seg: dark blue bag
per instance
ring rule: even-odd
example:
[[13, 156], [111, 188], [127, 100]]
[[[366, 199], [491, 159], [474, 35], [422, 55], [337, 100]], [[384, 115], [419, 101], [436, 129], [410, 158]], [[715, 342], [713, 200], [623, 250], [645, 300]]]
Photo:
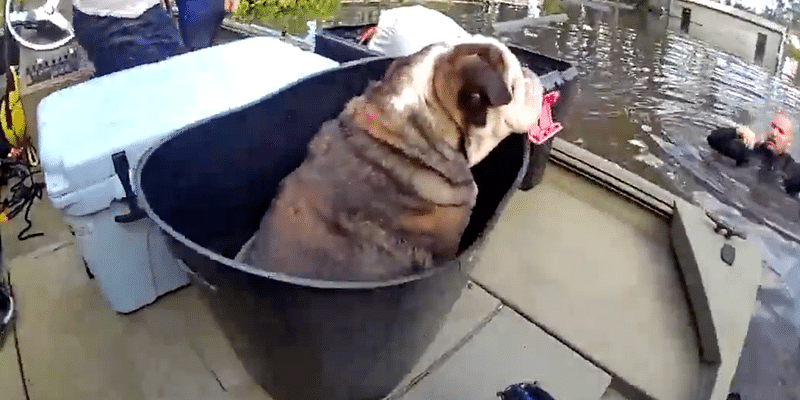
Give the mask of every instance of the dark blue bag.
[[555, 400], [552, 396], [539, 386], [537, 382], [532, 383], [520, 383], [508, 386], [504, 391], [497, 393], [497, 394], [501, 400]]

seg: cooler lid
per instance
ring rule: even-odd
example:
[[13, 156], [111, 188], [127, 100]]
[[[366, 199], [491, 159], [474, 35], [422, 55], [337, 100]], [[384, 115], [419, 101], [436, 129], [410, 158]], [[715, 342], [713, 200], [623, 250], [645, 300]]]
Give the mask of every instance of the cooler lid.
[[[98, 193], [84, 189], [115, 177], [119, 191], [103, 191], [108, 198], [101, 201], [92, 198], [92, 204], [106, 204], [125, 195], [116, 176], [111, 155], [125, 150], [132, 171], [146, 150], [164, 136], [199, 121], [251, 103], [304, 77], [339, 65], [334, 61], [300, 49], [274, 38], [254, 37], [181, 55], [156, 63], [143, 65], [91, 80], [53, 93], [43, 99], [38, 107], [38, 149], [49, 197], [57, 208], [64, 209], [82, 199], [79, 193]], [[86, 207], [78, 207], [82, 213], [88, 212]]]

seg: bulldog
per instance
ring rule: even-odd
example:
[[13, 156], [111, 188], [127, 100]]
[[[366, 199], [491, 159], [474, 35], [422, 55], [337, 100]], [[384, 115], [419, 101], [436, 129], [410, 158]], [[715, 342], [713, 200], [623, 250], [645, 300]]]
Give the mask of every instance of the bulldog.
[[473, 36], [429, 45], [416, 53], [394, 60], [380, 81], [370, 83], [364, 93], [350, 100], [337, 118], [324, 123], [309, 144], [307, 157], [299, 167], [282, 180], [277, 195], [261, 221], [246, 260], [252, 266], [297, 277], [338, 281], [372, 281], [398, 278], [455, 258], [461, 236], [468, 223], [478, 193], [470, 169], [511, 133], [525, 133], [536, 124], [541, 110], [543, 92], [541, 82], [533, 72], [523, 67], [507, 47], [495, 39], [481, 36]]

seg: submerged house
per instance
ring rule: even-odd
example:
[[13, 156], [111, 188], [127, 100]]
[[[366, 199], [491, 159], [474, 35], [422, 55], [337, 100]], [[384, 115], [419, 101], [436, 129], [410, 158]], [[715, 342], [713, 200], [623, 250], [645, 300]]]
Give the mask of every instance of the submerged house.
[[782, 58], [787, 27], [757, 15], [712, 0], [648, 0], [651, 8], [669, 12], [669, 26], [671, 30], [682, 32], [740, 57], [746, 61], [762, 66], [770, 72], [776, 72]]

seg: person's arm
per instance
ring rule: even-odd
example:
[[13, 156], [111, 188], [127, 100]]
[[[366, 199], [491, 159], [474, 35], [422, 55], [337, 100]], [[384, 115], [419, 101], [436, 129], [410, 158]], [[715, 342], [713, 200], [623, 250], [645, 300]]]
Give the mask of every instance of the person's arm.
[[712, 131], [707, 138], [710, 147], [724, 155], [736, 160], [737, 167], [748, 163], [751, 150], [741, 139], [735, 127], [730, 128], [718, 128]]
[[788, 194], [793, 195], [800, 193], [800, 164], [796, 163], [790, 156], [788, 161], [784, 167], [785, 176], [784, 183], [785, 189]]

